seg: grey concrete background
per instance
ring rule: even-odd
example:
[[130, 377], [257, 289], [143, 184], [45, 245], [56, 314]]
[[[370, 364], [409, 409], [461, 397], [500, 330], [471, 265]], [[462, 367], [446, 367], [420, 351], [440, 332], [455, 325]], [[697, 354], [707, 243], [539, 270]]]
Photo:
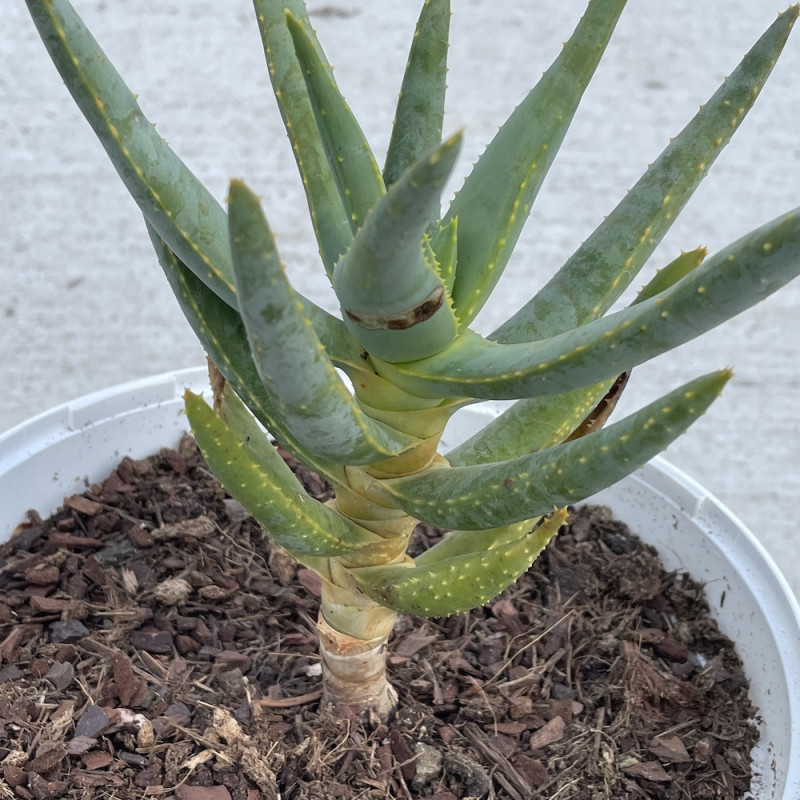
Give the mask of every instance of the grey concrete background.
[[[77, 395], [136, 377], [202, 362], [202, 354], [170, 294], [154, 258], [137, 211], [58, 78], [21, 1], [5, 3], [0, 50], [0, 232], [3, 240], [0, 357], [0, 430]], [[572, 252], [711, 93], [780, 10], [782, 0], [664, 0], [659, 4], [632, 0], [544, 188], [512, 265], [476, 327], [487, 332], [512, 312]], [[249, 0], [139, 0], [127, 3], [75, 0], [77, 6], [170, 144], [222, 200], [229, 177], [244, 177], [261, 195], [297, 288], [333, 311], [334, 304], [319, 267], [292, 158], [273, 103]], [[697, 374], [726, 365], [734, 366], [737, 378], [706, 416], [667, 455], [708, 487], [750, 524], [800, 593], [799, 472], [800, 280], [729, 324], [635, 372], [621, 411], [631, 410]], [[652, 261], [654, 267], [701, 243], [713, 250], [800, 202], [800, 34], [796, 31], [756, 106]], [[583, 10], [585, 0], [454, 0], [447, 132], [463, 127], [468, 134], [461, 175], [531, 84], [550, 62]], [[309, 5], [339, 81], [377, 153], [385, 152], [395, 99], [420, 1], [312, 0]]]

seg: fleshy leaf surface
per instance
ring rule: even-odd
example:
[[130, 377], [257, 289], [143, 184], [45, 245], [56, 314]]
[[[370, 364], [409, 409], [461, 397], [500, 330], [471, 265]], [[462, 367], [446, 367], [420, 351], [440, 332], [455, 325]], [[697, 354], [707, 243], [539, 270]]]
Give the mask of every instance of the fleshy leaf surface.
[[461, 466], [507, 460], [538, 450], [549, 448], [567, 439], [588, 415], [607, 391], [611, 382], [607, 380], [588, 387], [581, 387], [567, 392], [521, 400], [506, 410], [471, 437], [447, 453], [447, 459], [454, 466]]
[[395, 455], [417, 444], [417, 440], [371, 419], [360, 409], [335, 369], [284, 272], [271, 231], [261, 209], [258, 198], [239, 181], [233, 181], [230, 188], [229, 203], [230, 237], [239, 306], [256, 368], [283, 430], [288, 429], [305, 450], [311, 450], [325, 460], [337, 463], [360, 464]]
[[171, 149], [144, 115], [132, 93], [67, 0], [26, 0], [31, 14], [54, 62], [70, 92], [100, 141], [128, 190], [149, 223], [187, 266], [216, 294], [229, 304], [235, 306], [234, 286], [228, 241], [226, 214], [218, 202]]
[[434, 256], [427, 240], [426, 231], [431, 221], [439, 216], [442, 191], [459, 152], [461, 137], [456, 135], [425, 155], [405, 171], [373, 209], [334, 270], [333, 283], [348, 329], [369, 353], [390, 361], [404, 361], [429, 355], [443, 349], [455, 336], [457, 327], [447, 293], [437, 270]]
[[703, 247], [683, 252], [669, 264], [657, 271], [653, 277], [637, 294], [633, 304], [642, 302], [668, 289], [693, 270], [700, 266], [707, 254], [707, 250]]
[[417, 567], [425, 566], [460, 556], [497, 548], [516, 541], [534, 529], [540, 522], [542, 518], [534, 518], [492, 528], [480, 530], [459, 530], [447, 532], [437, 543], [413, 559]]
[[405, 170], [442, 141], [450, 16], [450, 0], [426, 0], [418, 20], [401, 88], [392, 132], [383, 173], [386, 186], [393, 184]]
[[212, 471], [226, 490], [242, 503], [278, 544], [296, 557], [326, 557], [342, 555], [374, 542], [380, 542], [380, 537], [356, 525], [307, 495], [275, 449], [268, 459], [264, 450], [257, 453], [238, 439], [227, 424], [197, 395], [187, 392], [185, 396], [186, 411], [195, 437]]
[[425, 617], [447, 616], [474, 608], [489, 601], [517, 579], [531, 564], [566, 520], [566, 509], [559, 509], [539, 525], [511, 542], [489, 549], [481, 549], [468, 553], [426, 563], [422, 566], [406, 567], [399, 566], [369, 567], [352, 571], [353, 575], [360, 588], [375, 601], [398, 612]]
[[[253, 0], [273, 89], [292, 147], [306, 194], [309, 209], [322, 260], [330, 277], [339, 258], [346, 250], [352, 238], [351, 220], [343, 202], [328, 153], [318, 132], [316, 115], [305, 78], [296, 54], [294, 41], [287, 25], [287, 14], [306, 26], [306, 31], [313, 31], [303, 0]], [[315, 37], [315, 46], [324, 69], [333, 74]]]
[[152, 228], [148, 228], [159, 260], [180, 306], [202, 345], [236, 393], [247, 405], [265, 428], [302, 461], [330, 480], [339, 481], [343, 479], [342, 468], [327, 461], [300, 444], [289, 429], [281, 425], [280, 418], [262, 384], [252, 356], [245, 328], [239, 313], [208, 289], [177, 257]]
[[386, 191], [380, 171], [363, 132], [338, 88], [317, 41], [306, 24], [288, 14], [287, 25], [295, 46], [295, 52], [305, 80], [318, 131], [334, 181], [354, 233], [364, 222], [369, 211]]
[[479, 160], [452, 203], [443, 221], [444, 226], [457, 217], [459, 221], [459, 253], [453, 293], [453, 302], [461, 324], [468, 325], [486, 301], [505, 267], [527, 219], [533, 202], [556, 155], [584, 92], [599, 62], [625, 4], [625, 0], [591, 0], [583, 17], [556, 60], [501, 128]]
[[614, 209], [565, 264], [533, 298], [489, 337], [502, 342], [520, 342], [552, 336], [599, 317], [608, 310], [641, 269], [752, 106], [783, 48], [800, 9], [796, 4], [780, 14], [722, 85], [657, 159]]
[[662, 450], [689, 427], [715, 399], [730, 376], [730, 371], [721, 371], [694, 380], [611, 426], [556, 447], [504, 462], [429, 470], [425, 473], [384, 482], [385, 491], [397, 505], [418, 519], [447, 528], [473, 530], [503, 525], [548, 513], [551, 509], [580, 501], [626, 476]]
[[670, 287], [647, 300], [545, 340], [507, 344], [488, 341], [469, 331], [461, 335], [446, 352], [408, 364], [392, 365], [376, 362], [380, 373], [408, 391], [430, 396], [458, 396], [491, 399], [515, 398], [562, 392], [608, 379], [696, 337], [764, 299], [800, 274], [800, 209], [796, 209], [756, 229], [709, 258]]

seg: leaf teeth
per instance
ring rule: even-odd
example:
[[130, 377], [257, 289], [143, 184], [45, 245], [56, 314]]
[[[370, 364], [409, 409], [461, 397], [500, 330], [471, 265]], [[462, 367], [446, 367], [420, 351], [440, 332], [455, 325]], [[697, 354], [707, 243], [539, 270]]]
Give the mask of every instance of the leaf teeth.
[[304, 3], [300, 0], [284, 0], [280, 3], [263, 0], [254, 0], [260, 31], [273, 88], [290, 141], [306, 193], [313, 225], [321, 256], [328, 275], [332, 275], [334, 266], [352, 239], [352, 228], [349, 210], [345, 207], [330, 156], [319, 133], [315, 106], [295, 51], [294, 41], [286, 23], [287, 12], [304, 25], [304, 29], [318, 54], [318, 65], [323, 72], [330, 73], [331, 69], [314, 35]]
[[491, 549], [485, 549], [492, 536], [487, 531], [487, 539], [482, 548], [476, 538], [475, 544], [480, 548], [473, 551], [454, 555], [451, 551], [439, 549], [439, 553], [448, 557], [426, 561], [412, 568], [378, 567], [353, 570], [353, 575], [362, 590], [379, 602], [397, 611], [425, 616], [443, 616], [461, 612], [489, 601], [514, 581], [529, 566], [559, 529], [566, 519], [566, 509], [559, 509], [540, 524], [523, 528], [519, 534]]
[[169, 147], [141, 111], [136, 96], [132, 93], [69, 3], [59, 0], [40, 2], [28, 0], [29, 9], [54, 62], [78, 106], [93, 129], [127, 188], [147, 220], [180, 256], [197, 276], [227, 303], [236, 305], [225, 231], [225, 215], [216, 200]]
[[364, 135], [338, 88], [320, 47], [308, 24], [287, 12], [286, 23], [294, 44], [295, 53], [304, 77], [317, 128], [336, 187], [353, 233], [363, 224], [369, 211], [385, 192], [382, 176]]
[[424, 357], [445, 348], [456, 335], [457, 325], [426, 237], [426, 231], [432, 219], [438, 218], [441, 192], [459, 152], [461, 138], [458, 133], [409, 167], [375, 206], [334, 271], [333, 284], [347, 325], [352, 334], [372, 356], [392, 361], [406, 361]]
[[732, 74], [648, 169], [642, 177], [545, 287], [509, 320], [489, 337], [506, 343], [545, 338], [579, 326], [605, 313], [634, 278], [650, 256], [755, 101], [786, 41], [795, 15], [785, 18], [781, 15], [756, 43]]
[[382, 376], [407, 390], [424, 396], [458, 396], [488, 399], [512, 399], [554, 394], [613, 377], [696, 337], [759, 302], [800, 274], [800, 207], [758, 228], [709, 258], [671, 286], [650, 299], [545, 340], [505, 344], [489, 341], [467, 330], [446, 351], [410, 364], [378, 365]]
[[693, 381], [612, 426], [547, 450], [503, 462], [439, 470], [386, 482], [384, 488], [400, 507], [421, 520], [449, 528], [476, 530], [509, 523], [544, 513], [553, 507], [578, 502], [625, 476], [659, 452], [684, 431], [715, 399], [730, 376], [730, 371], [724, 370]]
[[427, 0], [422, 9], [415, 32], [398, 101], [397, 109], [383, 175], [387, 186], [396, 182], [404, 170], [417, 160], [427, 151], [441, 142], [446, 87], [447, 57], [450, 15], [450, 0]]
[[240, 298], [240, 310], [258, 375], [282, 428], [287, 430], [306, 448], [335, 463], [366, 463], [398, 454], [418, 443], [413, 439], [367, 417], [356, 403], [334, 368], [280, 262], [272, 233], [262, 212], [257, 197], [240, 182], [231, 182], [229, 219], [235, 277]]
[[445, 225], [458, 216], [462, 233], [460, 255], [453, 288], [454, 305], [463, 324], [469, 324], [486, 301], [506, 265], [530, 211], [533, 202], [564, 137], [583, 93], [591, 78], [625, 4], [625, 0], [592, 0], [583, 18], [555, 62], [510, 117], [481, 156], [461, 190], [454, 199], [444, 221]]
[[321, 503], [311, 502], [296, 479], [275, 448], [269, 446], [256, 448], [245, 446], [228, 425], [198, 396], [188, 391], [185, 396], [186, 409], [194, 435], [212, 470], [225, 488], [245, 506], [279, 545], [296, 557], [328, 557], [347, 553], [380, 540], [377, 536], [350, 522]]

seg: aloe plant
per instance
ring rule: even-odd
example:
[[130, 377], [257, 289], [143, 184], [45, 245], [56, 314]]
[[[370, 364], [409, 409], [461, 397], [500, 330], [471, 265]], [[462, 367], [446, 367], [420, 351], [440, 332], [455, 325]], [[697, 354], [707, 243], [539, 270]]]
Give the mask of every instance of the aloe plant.
[[[487, 337], [469, 328], [501, 276], [546, 175], [625, 4], [624, 0], [593, 0], [558, 57], [499, 130], [445, 211], [441, 194], [457, 163], [462, 133], [443, 138], [446, 61], [450, 10], [448, 0], [425, 0], [413, 40], [385, 163], [382, 170], [339, 90], [302, 0], [253, 0], [273, 88], [297, 160], [324, 268], [341, 306], [341, 318], [329, 314], [292, 289], [258, 198], [242, 181], [232, 181], [225, 211], [160, 137], [67, 0], [26, 0], [35, 22], [68, 87], [142, 211], [161, 266], [187, 317], [210, 356], [213, 404], [187, 392], [186, 409], [196, 439], [216, 475], [287, 552], [322, 578], [319, 640], [327, 702], [361, 712], [389, 715], [396, 700], [385, 670], [385, 646], [398, 614], [445, 616], [485, 603], [514, 581], [536, 558], [567, 517], [567, 506], [626, 476], [670, 443], [707, 409], [731, 375], [726, 369], [696, 379], [616, 423], [603, 427], [632, 368], [702, 333], [769, 295], [800, 273], [800, 209], [790, 211], [707, 258], [704, 249], [682, 253], [656, 273], [626, 309], [609, 311], [643, 266], [754, 102], [798, 17], [798, 5], [780, 15], [715, 93], [578, 250], [520, 310]], [[436, 452], [444, 427], [456, 410], [482, 399], [515, 399], [507, 411], [445, 457]], [[324, 505], [310, 499], [270, 442], [270, 435], [334, 485], [336, 499]], [[415, 559], [407, 554], [409, 538], [419, 519], [451, 532]]]

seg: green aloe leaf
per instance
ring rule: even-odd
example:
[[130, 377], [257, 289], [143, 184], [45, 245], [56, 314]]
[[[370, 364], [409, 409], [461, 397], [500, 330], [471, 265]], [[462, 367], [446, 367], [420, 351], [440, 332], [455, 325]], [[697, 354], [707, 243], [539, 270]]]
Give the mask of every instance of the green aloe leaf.
[[567, 439], [592, 411], [614, 381], [606, 380], [599, 383], [557, 394], [520, 400], [475, 434], [447, 453], [447, 459], [453, 467], [507, 460], [538, 450], [549, 448]]
[[746, 235], [709, 258], [672, 286], [647, 300], [543, 341], [502, 344], [488, 341], [471, 332], [464, 333], [443, 353], [410, 364], [390, 365], [373, 360], [382, 375], [407, 391], [430, 397], [457, 396], [496, 399], [554, 394], [608, 379], [696, 337], [769, 296], [800, 273], [800, 209], [796, 209]]
[[432, 248], [435, 254], [437, 270], [447, 293], [451, 295], [454, 281], [457, 261], [458, 221], [455, 217], [446, 225], [439, 228], [431, 242]]
[[458, 530], [447, 532], [442, 539], [414, 559], [415, 566], [420, 567], [430, 565], [456, 557], [494, 549], [513, 543], [525, 536], [539, 524], [542, 519], [538, 517], [533, 519], [525, 520], [498, 527], [481, 530]]
[[[315, 331], [335, 366], [349, 372], [363, 369], [362, 349], [356, 341], [352, 338], [341, 320], [318, 306], [299, 293], [295, 292], [296, 299], [302, 305], [304, 314], [311, 322]], [[169, 253], [162, 263], [162, 267], [168, 274], [176, 270], [185, 272], [189, 268], [181, 261], [152, 228], [148, 224], [148, 232], [160, 257], [168, 249]], [[204, 286], [197, 286], [195, 294], [199, 296], [208, 296], [210, 291]], [[232, 308], [232, 312], [238, 316], [238, 304], [236, 309]], [[213, 303], [213, 299], [209, 297], [208, 302]]]
[[442, 141], [450, 17], [450, 0], [426, 0], [418, 21], [401, 88], [391, 137], [383, 173], [386, 186], [393, 184], [405, 170]]
[[313, 451], [321, 458], [336, 463], [361, 464], [396, 455], [417, 444], [418, 440], [400, 433], [367, 417], [358, 406], [334, 367], [286, 276], [278, 255], [273, 236], [256, 197], [241, 181], [232, 181], [229, 199], [230, 236], [239, 306], [256, 368], [282, 430], [288, 430], [306, 451]]
[[607, 311], [641, 269], [724, 147], [729, 141], [754, 102], [780, 54], [800, 10], [796, 4], [780, 15], [706, 104], [664, 151], [611, 213], [536, 296], [489, 337], [502, 342], [520, 342], [556, 335], [598, 317]]
[[460, 147], [461, 135], [456, 135], [424, 156], [401, 175], [371, 212], [334, 271], [333, 283], [348, 329], [369, 353], [390, 361], [403, 361], [426, 356], [445, 348], [456, 335], [456, 322], [426, 235], [430, 221], [439, 217], [441, 193], [454, 165]]
[[342, 468], [319, 457], [314, 450], [303, 447], [295, 438], [290, 430], [282, 425], [272, 400], [264, 388], [252, 357], [246, 331], [239, 313], [207, 288], [178, 258], [153, 229], [147, 226], [159, 260], [181, 308], [202, 345], [236, 393], [271, 434], [294, 453], [296, 457], [333, 482], [345, 480]]
[[356, 525], [307, 495], [275, 449], [257, 451], [248, 447], [235, 436], [231, 429], [199, 396], [187, 391], [185, 398], [186, 409], [193, 433], [211, 469], [225, 489], [243, 505], [281, 547], [297, 557], [328, 557], [346, 554], [363, 546], [380, 541], [380, 537]]
[[[605, 399], [607, 392], [617, 383], [609, 379], [593, 385], [562, 393], [519, 400], [475, 434], [447, 453], [447, 459], [454, 466], [460, 466], [506, 460], [553, 446], [575, 434]], [[684, 253], [656, 273], [654, 277], [637, 295], [635, 303], [641, 302], [668, 288], [701, 264], [707, 252], [703, 247]]]
[[[582, 426], [596, 427], [598, 418], [586, 416], [596, 412], [598, 403], [605, 404], [606, 394], [617, 383], [607, 380], [594, 385], [573, 390], [563, 393], [520, 400], [475, 434], [446, 454], [453, 467], [511, 459], [533, 451], [550, 447], [582, 431]], [[683, 253], [659, 271], [639, 293], [633, 303], [641, 302], [668, 288], [701, 264], [707, 252], [703, 247]], [[602, 413], [602, 422], [613, 409], [613, 405]], [[614, 406], [618, 398], [618, 392], [613, 400]]]
[[486, 603], [506, 588], [525, 572], [566, 520], [566, 509], [560, 509], [538, 526], [506, 544], [427, 562], [423, 566], [405, 567], [401, 566], [369, 567], [350, 571], [361, 590], [378, 603], [399, 612], [425, 617], [446, 616], [468, 610]]
[[227, 303], [235, 306], [234, 288], [227, 233], [227, 219], [224, 211], [216, 200], [169, 147], [140, 109], [136, 99], [67, 0], [26, 0], [32, 17], [49, 52], [67, 87], [108, 154], [111, 161], [150, 225], [187, 266], [213, 291]]
[[[312, 31], [304, 0], [253, 0], [274, 92], [294, 153], [305, 190], [312, 222], [325, 268], [330, 277], [339, 258], [346, 250], [352, 238], [351, 220], [342, 198], [328, 153], [318, 131], [316, 113], [308, 91], [308, 87], [295, 51], [295, 45], [287, 24], [287, 13], [306, 26], [306, 30]], [[315, 38], [316, 52], [325, 70], [333, 74]]]
[[462, 325], [467, 325], [483, 306], [504, 269], [527, 219], [533, 202], [562, 142], [585, 89], [592, 77], [625, 4], [625, 0], [592, 0], [575, 31], [555, 61], [499, 131], [477, 163], [460, 192], [456, 195], [444, 220], [445, 225], [455, 218], [459, 219], [459, 256], [453, 292], [453, 302]]
[[698, 267], [704, 260], [707, 254], [707, 249], [701, 247], [691, 251], [685, 251], [663, 268], [657, 271], [653, 277], [638, 293], [633, 304], [642, 302], [669, 288]]
[[399, 507], [421, 520], [447, 528], [473, 530], [503, 525], [548, 513], [553, 508], [580, 501], [624, 477], [646, 462], [684, 432], [708, 408], [732, 374], [725, 370], [696, 379], [609, 427], [552, 448], [505, 462], [429, 470], [425, 473], [386, 481], [383, 485], [388, 495]]
[[354, 232], [363, 224], [368, 212], [385, 193], [385, 188], [379, 168], [361, 129], [335, 82], [317, 41], [306, 24], [287, 14], [287, 25], [295, 46], [295, 52], [302, 71], [319, 133], [336, 186]]

